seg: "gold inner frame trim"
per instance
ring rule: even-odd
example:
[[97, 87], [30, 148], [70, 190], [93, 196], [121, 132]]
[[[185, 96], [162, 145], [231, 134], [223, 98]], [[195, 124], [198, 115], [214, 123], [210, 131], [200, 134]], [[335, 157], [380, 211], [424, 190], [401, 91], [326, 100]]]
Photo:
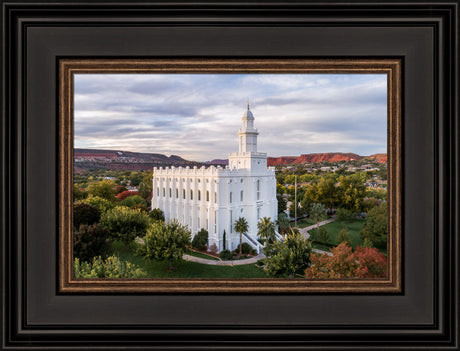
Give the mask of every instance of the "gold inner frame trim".
[[[402, 139], [401, 131], [402, 114], [402, 59], [132, 59], [60, 59], [59, 64], [59, 95], [58, 182], [58, 221], [58, 292], [64, 293], [238, 293], [400, 293], [402, 289]], [[377, 73], [387, 74], [387, 112], [388, 196], [388, 277], [384, 279], [347, 279], [311, 280], [271, 278], [233, 279], [196, 279], [192, 278], [176, 279], [73, 279], [72, 216], [73, 168], [73, 75], [86, 73], [224, 73], [269, 73], [273, 74], [294, 73]]]

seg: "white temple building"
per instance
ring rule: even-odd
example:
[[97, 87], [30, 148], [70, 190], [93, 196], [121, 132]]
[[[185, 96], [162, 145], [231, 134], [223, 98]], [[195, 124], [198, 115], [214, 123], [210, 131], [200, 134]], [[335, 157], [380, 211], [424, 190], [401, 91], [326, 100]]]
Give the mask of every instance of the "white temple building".
[[257, 152], [257, 140], [258, 132], [254, 127], [254, 117], [248, 105], [242, 119], [243, 127], [238, 131], [239, 145], [239, 152], [228, 154], [229, 165], [224, 168], [215, 166], [198, 168], [182, 167], [154, 168], [153, 177], [153, 187], [152, 208], [158, 208], [164, 211], [165, 220], [176, 219], [183, 224], [188, 226], [194, 236], [202, 227], [209, 232], [208, 248], [214, 244], [218, 247], [219, 253], [224, 247], [224, 230], [226, 241], [225, 247], [230, 250], [236, 249], [239, 244], [239, 233], [235, 232], [234, 227], [235, 222], [239, 217], [243, 217], [247, 220], [249, 227], [248, 234], [243, 236], [243, 240], [260, 252], [261, 247], [257, 240], [257, 224], [260, 218], [269, 216], [274, 223], [277, 217], [276, 179], [274, 167], [267, 167], [267, 153]]

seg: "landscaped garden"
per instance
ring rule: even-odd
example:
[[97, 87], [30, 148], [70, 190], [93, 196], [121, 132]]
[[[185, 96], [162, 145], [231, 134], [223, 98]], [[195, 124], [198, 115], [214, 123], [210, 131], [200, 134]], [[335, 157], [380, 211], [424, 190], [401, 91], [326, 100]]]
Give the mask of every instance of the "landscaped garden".
[[[360, 237], [360, 231], [365, 221], [364, 219], [354, 219], [349, 221], [339, 221], [337, 220], [327, 224], [320, 227], [323, 228], [327, 231], [329, 239], [327, 243], [331, 245], [336, 246], [341, 243], [338, 240], [340, 232], [345, 228], [351, 240], [351, 245], [354, 250], [358, 245], [362, 245], [362, 241]], [[317, 229], [313, 229], [309, 231], [309, 234], [315, 236]]]

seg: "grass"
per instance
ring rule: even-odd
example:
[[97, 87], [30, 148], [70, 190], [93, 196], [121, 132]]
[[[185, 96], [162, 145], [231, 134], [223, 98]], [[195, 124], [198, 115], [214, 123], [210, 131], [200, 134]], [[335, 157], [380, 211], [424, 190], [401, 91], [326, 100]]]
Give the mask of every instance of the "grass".
[[186, 253], [189, 255], [196, 257], [201, 258], [212, 260], [214, 260], [218, 261], [219, 259], [213, 256], [200, 252], [192, 250], [188, 250]]
[[148, 278], [267, 278], [266, 274], [261, 268], [257, 267], [253, 264], [234, 266], [218, 266], [201, 264], [187, 261], [182, 261], [174, 263], [175, 270], [172, 272], [168, 272], [168, 261], [162, 261], [160, 262], [147, 260], [140, 256], [136, 256], [129, 251], [125, 251], [119, 255], [120, 259], [136, 264], [147, 272]]
[[[327, 224], [321, 227], [326, 229], [329, 234], [330, 240], [327, 242], [332, 245], [338, 245], [337, 239], [341, 230], [345, 226], [346, 229], [352, 241], [352, 246], [354, 249], [358, 245], [362, 244], [359, 233], [365, 221], [364, 219], [356, 219], [349, 221], [335, 221]], [[309, 231], [310, 234], [315, 233], [317, 229], [314, 229]]]

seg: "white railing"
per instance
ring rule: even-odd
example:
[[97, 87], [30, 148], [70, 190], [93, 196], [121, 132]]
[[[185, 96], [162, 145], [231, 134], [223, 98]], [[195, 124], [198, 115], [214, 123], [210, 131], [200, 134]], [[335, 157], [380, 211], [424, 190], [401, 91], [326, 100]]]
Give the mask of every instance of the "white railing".
[[243, 233], [243, 241], [246, 242], [258, 252], [256, 253], [260, 254], [261, 253], [264, 246], [259, 243], [257, 239], [255, 239], [246, 233]]

